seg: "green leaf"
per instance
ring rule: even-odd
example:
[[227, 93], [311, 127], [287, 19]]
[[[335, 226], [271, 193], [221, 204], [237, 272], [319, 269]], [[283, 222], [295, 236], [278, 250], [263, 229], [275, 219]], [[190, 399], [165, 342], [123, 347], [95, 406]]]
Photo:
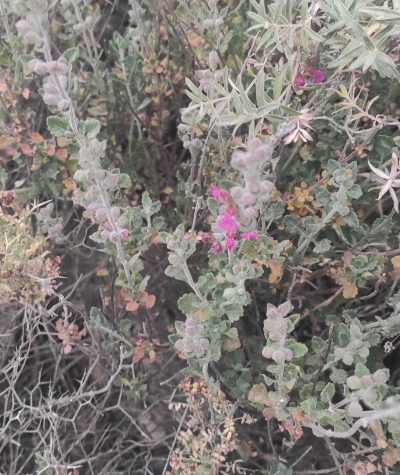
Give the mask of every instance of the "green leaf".
[[65, 57], [68, 61], [72, 63], [74, 61], [79, 57], [79, 48], [77, 47], [73, 47], [68, 49], [63, 53], [63, 57]]
[[200, 299], [194, 294], [186, 294], [178, 300], [178, 307], [185, 315], [189, 315], [191, 316], [198, 310], [201, 303]]
[[352, 71], [362, 66], [363, 72], [364, 72], [369, 69], [370, 66], [374, 63], [376, 58], [376, 54], [374, 52], [370, 51], [366, 51], [357, 59], [350, 65], [348, 69]]
[[350, 211], [346, 216], [343, 216], [343, 220], [351, 227], [354, 227], [359, 226], [359, 220], [355, 212], [354, 211]]
[[65, 134], [69, 129], [69, 124], [68, 120], [65, 119], [57, 116], [51, 116], [47, 118], [46, 123], [49, 130], [51, 134], [57, 137], [60, 137], [65, 135]]
[[131, 180], [129, 176], [129, 175], [122, 173], [124, 174], [120, 174], [118, 180], [118, 184], [120, 188], [128, 189], [131, 188], [132, 184]]
[[361, 54], [365, 52], [365, 46], [356, 41], [352, 41], [343, 51], [339, 57], [334, 60], [330, 63], [329, 62], [328, 68], [336, 68], [349, 62], [351, 59], [361, 55]]
[[235, 304], [231, 304], [224, 308], [225, 312], [228, 317], [229, 321], [232, 323], [242, 317], [244, 313], [243, 307], [240, 305]]
[[335, 6], [339, 12], [341, 18], [351, 27], [354, 32], [365, 45], [368, 49], [373, 50], [375, 46], [372, 41], [364, 31], [360, 24], [355, 20], [351, 14], [344, 5], [341, 0], [335, 0]]
[[327, 342], [321, 338], [316, 336], [315, 335], [312, 339], [311, 344], [313, 350], [317, 355], [321, 356], [325, 356], [327, 347]]
[[296, 358], [300, 358], [306, 354], [308, 350], [306, 345], [296, 342], [288, 340], [287, 346], [293, 353], [293, 357]]
[[95, 119], [89, 119], [84, 122], [84, 130], [83, 132], [86, 137], [90, 140], [96, 137], [98, 134], [100, 130], [101, 125], [99, 121]]
[[360, 363], [357, 363], [355, 369], [355, 376], [362, 378], [362, 377], [370, 374], [370, 372], [366, 366]]
[[320, 395], [321, 400], [326, 403], [331, 404], [331, 403], [336, 391], [335, 385], [333, 383], [329, 382], [322, 391]]
[[[26, 54], [23, 54], [19, 56], [19, 58], [22, 64], [26, 64], [35, 59], [36, 59], [35, 56]], [[6, 53], [6, 52], [7, 51], [3, 52]], [[4, 65], [6, 65], [5, 63]]]
[[382, 52], [378, 52], [376, 56], [376, 61], [375, 61], [378, 71], [382, 77], [388, 77], [388, 78], [392, 77], [396, 78], [400, 81], [400, 74], [396, 68], [396, 66], [392, 58]]
[[324, 40], [324, 38], [320, 35], [314, 31], [310, 28], [306, 26], [304, 28], [308, 37], [313, 40], [319, 42], [323, 42]]
[[316, 242], [314, 249], [314, 253], [319, 254], [323, 254], [331, 249], [331, 243], [329, 239], [323, 239], [320, 241]]

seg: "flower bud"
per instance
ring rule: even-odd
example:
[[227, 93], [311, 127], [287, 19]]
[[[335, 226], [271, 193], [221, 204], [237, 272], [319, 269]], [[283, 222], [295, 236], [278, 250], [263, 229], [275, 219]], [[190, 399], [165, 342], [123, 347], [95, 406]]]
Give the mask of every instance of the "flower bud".
[[91, 214], [95, 214], [96, 212], [100, 207], [101, 206], [97, 203], [91, 203], [87, 208], [87, 212], [88, 210]]
[[43, 84], [43, 88], [46, 93], [53, 94], [58, 94], [58, 90], [56, 86], [52, 81], [49, 81]]
[[285, 355], [284, 351], [281, 350], [277, 350], [273, 352], [272, 357], [273, 360], [278, 363], [283, 363], [285, 360]]
[[275, 185], [271, 182], [267, 180], [260, 182], [260, 193], [263, 197], [264, 196], [271, 193]]
[[206, 338], [202, 338], [199, 340], [199, 344], [204, 350], [208, 349], [210, 345], [210, 341]]
[[101, 237], [103, 240], [107, 240], [110, 239], [110, 232], [107, 230], [103, 230], [101, 233]]
[[117, 186], [118, 182], [118, 176], [115, 174], [109, 174], [104, 180], [103, 184], [104, 182], [105, 187], [110, 188]]
[[101, 169], [97, 169], [99, 170], [96, 170], [95, 174], [95, 178], [99, 180], [103, 180], [105, 178], [106, 174], [105, 170]]
[[34, 69], [35, 73], [40, 74], [38, 75], [43, 75], [48, 73], [47, 63], [46, 63], [42, 61], [38, 61], [36, 64]]
[[241, 201], [243, 205], [248, 206], [252, 205], [255, 203], [256, 199], [252, 193], [246, 192], [246, 194], [245, 192], [241, 198]]
[[131, 235], [130, 231], [126, 229], [120, 229], [119, 232], [122, 238], [125, 239], [129, 239], [129, 238]]
[[120, 240], [120, 234], [117, 232], [114, 231], [110, 233], [109, 238], [111, 242], [116, 242]]
[[363, 377], [362, 375], [361, 381], [364, 388], [368, 388], [373, 386], [373, 381], [370, 375], [364, 375]]
[[373, 381], [377, 384], [383, 384], [387, 381], [388, 377], [384, 370], [378, 369], [372, 376]]
[[183, 351], [186, 353], [190, 353], [194, 350], [194, 346], [192, 341], [190, 340], [184, 339], [183, 342]]
[[357, 390], [361, 388], [362, 386], [361, 379], [358, 377], [354, 375], [349, 377], [348, 377], [346, 381], [347, 386], [352, 390]]
[[106, 219], [107, 217], [107, 210], [105, 208], [101, 207], [100, 209], [99, 207], [95, 213], [95, 216], [99, 219]]
[[272, 355], [274, 351], [275, 350], [271, 347], [265, 346], [262, 351], [262, 355], [263, 357], [271, 359], [272, 357]]
[[292, 350], [288, 349], [286, 349], [284, 350], [285, 360], [287, 361], [291, 361], [293, 358], [293, 354]]
[[54, 105], [58, 104], [59, 100], [59, 96], [58, 95], [50, 94], [46, 93], [43, 97], [43, 100], [45, 104], [50, 105]]
[[115, 206], [116, 207], [112, 207], [111, 212], [111, 216], [114, 218], [118, 218], [120, 215], [121, 211], [119, 207]]
[[368, 404], [372, 404], [378, 399], [378, 395], [376, 391], [374, 389], [370, 388], [369, 388], [364, 391], [363, 390], [362, 396], [363, 400]]
[[58, 102], [57, 106], [60, 111], [63, 111], [68, 109], [70, 105], [69, 100], [65, 99], [62, 99], [62, 100]]

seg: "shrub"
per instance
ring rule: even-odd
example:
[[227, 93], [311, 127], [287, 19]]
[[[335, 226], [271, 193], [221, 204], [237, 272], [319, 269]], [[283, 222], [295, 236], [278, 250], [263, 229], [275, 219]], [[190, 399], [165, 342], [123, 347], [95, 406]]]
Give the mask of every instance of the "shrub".
[[400, 95], [399, 1], [361, 0], [256, 0], [160, 1], [94, 2], [75, 0], [0, 0], [5, 40], [1, 58], [1, 200], [0, 287], [3, 372], [0, 387], [3, 401], [2, 428], [5, 452], [2, 470], [16, 474], [145, 473], [180, 474], [259, 473], [270, 474], [319, 473], [394, 473], [400, 457], [400, 405], [396, 359], [400, 324], [398, 238], [400, 227], [397, 190], [400, 186], [398, 99]]

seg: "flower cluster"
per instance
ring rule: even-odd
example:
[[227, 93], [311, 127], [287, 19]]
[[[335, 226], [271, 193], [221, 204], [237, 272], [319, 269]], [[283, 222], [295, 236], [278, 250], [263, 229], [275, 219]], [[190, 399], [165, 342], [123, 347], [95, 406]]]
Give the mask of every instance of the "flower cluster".
[[63, 229], [62, 218], [58, 217], [52, 217], [54, 210], [54, 203], [49, 203], [38, 212], [36, 216], [38, 222], [37, 224], [40, 229], [43, 233], [47, 233], [49, 238], [57, 244], [63, 244], [66, 240], [62, 232]]
[[[374, 389], [385, 384], [389, 378], [389, 372], [386, 368], [385, 370], [379, 369], [372, 374], [370, 374], [368, 369], [364, 365], [358, 364], [356, 367], [356, 374], [347, 378], [346, 383], [350, 390], [356, 391], [353, 395], [359, 397], [368, 405], [374, 404], [378, 399], [380, 392]], [[350, 404], [348, 408], [349, 415], [355, 416], [359, 416], [362, 411], [362, 408], [358, 401], [353, 400]]]
[[263, 348], [262, 355], [266, 358], [271, 358], [277, 363], [281, 363], [292, 360], [294, 355], [291, 349], [285, 347], [286, 334], [290, 331], [290, 322], [288, 318], [286, 318], [293, 308], [290, 302], [286, 302], [277, 307], [270, 304], [267, 305], [267, 318], [264, 322], [264, 331], [268, 341], [268, 345]]
[[106, 146], [106, 142], [100, 142], [95, 138], [89, 142], [87, 147], [81, 147], [79, 154], [79, 162], [82, 168], [75, 173], [74, 179], [87, 189], [82, 196], [75, 194], [75, 200], [89, 212], [93, 218], [103, 229], [101, 233], [101, 239], [116, 242], [130, 237], [131, 233], [127, 228], [129, 225], [129, 220], [120, 207], [111, 205], [110, 200], [110, 194], [118, 188], [119, 178], [118, 174], [108, 172], [101, 168], [99, 158], [104, 151]]
[[216, 223], [212, 225], [213, 239], [217, 242], [211, 247], [212, 252], [218, 253], [225, 249], [231, 251], [236, 245], [235, 237], [238, 230], [244, 231], [242, 235], [242, 239], [251, 239], [258, 238], [258, 234], [254, 230], [256, 226], [255, 218], [257, 215], [257, 210], [254, 206], [258, 199], [266, 200], [270, 198], [270, 194], [274, 188], [274, 184], [267, 180], [261, 180], [259, 171], [261, 166], [271, 158], [268, 146], [263, 144], [260, 139], [254, 139], [249, 142], [247, 152], [235, 151], [232, 157], [232, 166], [243, 174], [244, 182], [243, 186], [237, 185], [232, 187], [229, 192], [221, 189], [215, 185], [211, 185], [211, 194], [215, 199], [219, 207], [219, 215]]
[[309, 84], [314, 83], [312, 84], [317, 84], [325, 81], [326, 79], [324, 72], [323, 73], [324, 68], [318, 69], [313, 65], [307, 69], [304, 74], [300, 73], [296, 76], [294, 81], [295, 83], [294, 89], [297, 91]]
[[196, 320], [192, 318], [188, 318], [185, 322], [177, 322], [177, 333], [183, 337], [175, 342], [175, 348], [180, 352], [184, 353], [188, 357], [195, 356], [199, 358], [204, 356], [210, 345], [210, 343], [208, 339], [204, 337], [205, 329], [203, 325], [196, 322]]
[[342, 360], [344, 364], [351, 366], [355, 361], [365, 361], [369, 354], [369, 349], [371, 346], [370, 342], [365, 340], [364, 335], [362, 330], [362, 326], [354, 323], [350, 325], [349, 332], [349, 340], [348, 344], [344, 347], [340, 347], [336, 348], [334, 354], [336, 358]]

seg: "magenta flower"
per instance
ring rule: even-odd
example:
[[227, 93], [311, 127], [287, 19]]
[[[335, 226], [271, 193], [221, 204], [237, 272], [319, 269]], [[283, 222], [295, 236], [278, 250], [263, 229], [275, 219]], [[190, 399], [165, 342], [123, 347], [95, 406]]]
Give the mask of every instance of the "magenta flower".
[[246, 232], [242, 235], [242, 239], [250, 240], [251, 239], [258, 239], [259, 237], [258, 233], [256, 232]]
[[208, 234], [203, 234], [202, 236], [202, 240], [204, 243], [208, 243], [212, 241], [212, 234], [210, 233], [206, 233]]
[[321, 70], [323, 69], [319, 69], [315, 71], [314, 78], [313, 80], [314, 84], [317, 84], [325, 81], [326, 78], [324, 72]]
[[214, 254], [217, 254], [223, 251], [221, 244], [218, 242], [217, 242], [213, 244], [210, 249]]
[[218, 226], [222, 229], [226, 231], [234, 231], [238, 229], [238, 225], [231, 215], [232, 214], [225, 213], [220, 216], [220, 218], [218, 222]]
[[304, 75], [300, 74], [298, 74], [295, 78], [295, 82], [296, 86], [301, 87], [303, 87], [306, 83], [306, 77]]
[[219, 187], [215, 185], [211, 185], [211, 194], [216, 200], [219, 205], [221, 199], [226, 199], [229, 197], [229, 193], [220, 189]]
[[225, 246], [228, 251], [232, 251], [236, 245], [236, 242], [234, 238], [228, 237], [225, 241]]

